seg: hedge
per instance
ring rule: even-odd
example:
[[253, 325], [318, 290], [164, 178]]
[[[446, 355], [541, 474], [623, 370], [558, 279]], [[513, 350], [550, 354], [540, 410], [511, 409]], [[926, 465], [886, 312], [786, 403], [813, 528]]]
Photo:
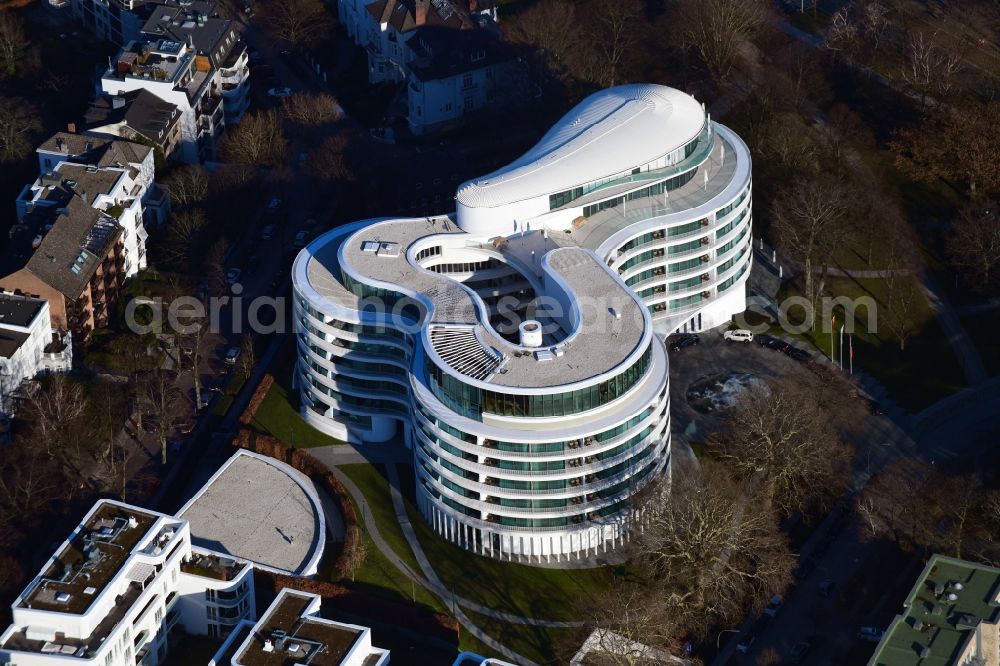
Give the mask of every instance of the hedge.
[[306, 451], [292, 447], [267, 434], [254, 433], [244, 426], [233, 440], [234, 446], [274, 458], [287, 464], [305, 475], [334, 500], [343, 517], [345, 528], [345, 537], [343, 543], [343, 549], [333, 565], [333, 572], [339, 580], [349, 575], [349, 563], [358, 546], [360, 531], [354, 505], [348, 498], [348, 493], [338, 478], [325, 466]]

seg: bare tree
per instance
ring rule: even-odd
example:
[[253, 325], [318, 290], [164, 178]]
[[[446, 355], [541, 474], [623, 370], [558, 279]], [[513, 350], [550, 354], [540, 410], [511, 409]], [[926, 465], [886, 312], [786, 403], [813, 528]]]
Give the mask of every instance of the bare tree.
[[180, 407], [182, 396], [175, 379], [169, 373], [162, 371], [156, 371], [149, 379], [145, 386], [144, 398], [152, 426], [152, 430], [156, 437], [161, 450], [161, 464], [167, 465], [168, 443], [168, 438], [175, 424]]
[[15, 75], [30, 45], [24, 31], [22, 19], [16, 14], [11, 11], [2, 11], [0, 15], [0, 78], [9, 78]]
[[879, 2], [871, 2], [866, 4], [861, 8], [860, 17], [860, 22], [862, 31], [865, 37], [871, 45], [874, 51], [878, 51], [880, 45], [883, 38], [889, 27], [889, 21], [887, 15], [887, 8]]
[[709, 437], [709, 449], [738, 476], [760, 488], [762, 498], [784, 515], [804, 509], [814, 501], [837, 495], [842, 490], [849, 454], [831, 422], [831, 416], [808, 388], [792, 378], [753, 385], [742, 392], [735, 406], [728, 414], [720, 430]]
[[906, 342], [916, 331], [915, 311], [920, 295], [914, 278], [905, 271], [900, 244], [899, 233], [894, 229], [889, 242], [889, 250], [886, 275], [884, 282], [886, 287], [885, 312], [881, 319], [887, 324], [901, 351], [905, 351]]
[[320, 0], [269, 0], [260, 13], [260, 21], [269, 33], [290, 47], [301, 48], [311, 48], [332, 30], [334, 24], [330, 13]]
[[282, 112], [287, 119], [299, 125], [311, 127], [335, 123], [343, 117], [343, 112], [336, 98], [327, 93], [313, 93], [298, 92], [284, 99], [282, 106]]
[[198, 265], [197, 257], [202, 250], [200, 240], [207, 226], [207, 218], [201, 208], [187, 208], [174, 213], [167, 228], [166, 237], [160, 245], [160, 251], [165, 262], [174, 268], [194, 273]]
[[630, 666], [655, 663], [657, 651], [669, 649], [680, 634], [665, 603], [666, 597], [655, 585], [648, 585], [643, 582], [616, 580], [591, 601], [585, 611], [588, 628], [592, 631], [593, 643], [587, 658], [602, 666]]
[[917, 126], [899, 131], [890, 145], [896, 154], [896, 164], [913, 179], [927, 182], [942, 178], [966, 183], [974, 196], [979, 186], [990, 192], [1000, 189], [1000, 134], [995, 130], [1000, 124], [1000, 102], [993, 102], [963, 106], [955, 112], [939, 110], [927, 114]]
[[25, 100], [18, 98], [0, 98], [0, 163], [8, 164], [25, 158], [32, 151], [36, 133], [42, 129], [37, 108]]
[[827, 175], [815, 178], [800, 179], [779, 191], [774, 202], [774, 229], [784, 249], [803, 264], [806, 298], [815, 303], [820, 295], [814, 287], [814, 268], [825, 272], [833, 258], [834, 253], [847, 233], [852, 196], [847, 187], [841, 180]]
[[683, 44], [698, 55], [716, 81], [721, 81], [729, 74], [737, 60], [740, 49], [763, 25], [767, 4], [761, 0], [682, 0], [677, 20]]
[[352, 172], [348, 165], [348, 158], [347, 154], [348, 140], [344, 134], [338, 133], [326, 138], [310, 151], [310, 158], [307, 164], [310, 172], [319, 183], [328, 183], [351, 180], [353, 176]]
[[49, 444], [40, 440], [37, 434], [15, 438], [6, 454], [11, 462], [16, 461], [16, 464], [4, 464], [0, 471], [0, 508], [2, 508], [4, 521], [22, 521], [32, 516], [38, 516], [43, 506], [57, 497], [59, 488], [62, 482], [62, 476], [55, 461], [46, 450]]
[[576, 4], [562, 0], [548, 0], [534, 3], [502, 23], [505, 36], [513, 43], [528, 46], [535, 51], [536, 57], [544, 72], [562, 80], [582, 77], [581, 67], [585, 58], [581, 58], [580, 48], [583, 41], [582, 30]]
[[934, 36], [928, 37], [921, 30], [908, 36], [905, 52], [906, 63], [902, 70], [903, 79], [921, 96], [921, 104], [926, 104], [927, 96], [932, 92], [948, 93], [952, 88], [956, 74], [961, 70], [962, 59], [959, 55], [946, 50], [935, 43]]
[[911, 549], [919, 540], [917, 531], [924, 521], [914, 500], [915, 490], [920, 487], [931, 470], [931, 466], [918, 458], [908, 457], [890, 463], [867, 482], [855, 507], [864, 522], [868, 536], [874, 540], [889, 535], [900, 549]]
[[227, 134], [220, 149], [220, 157], [227, 162], [255, 167], [272, 167], [282, 164], [287, 153], [287, 142], [279, 113], [273, 109], [248, 113], [238, 125]]
[[183, 207], [201, 203], [207, 199], [209, 191], [209, 178], [208, 173], [202, 165], [184, 165], [173, 170], [166, 179], [166, 185], [169, 191], [172, 203], [176, 206]]
[[650, 570], [649, 580], [662, 582], [664, 599], [675, 622], [687, 631], [701, 634], [712, 621], [735, 621], [748, 610], [761, 608], [771, 596], [784, 590], [789, 581], [793, 562], [786, 539], [779, 529], [775, 515], [755, 496], [749, 483], [733, 480], [718, 463], [702, 460], [698, 466], [688, 463], [676, 464], [670, 486], [656, 491], [644, 506], [647, 518], [646, 527], [637, 538], [638, 557]]
[[993, 200], [974, 200], [963, 206], [957, 218], [953, 221], [946, 239], [946, 245], [951, 262], [964, 276], [969, 287], [976, 291], [993, 292], [1000, 286], [1000, 202]]
[[638, 27], [641, 23], [642, 7], [637, 0], [592, 0], [592, 7], [588, 6], [590, 21], [589, 38], [592, 54], [588, 59], [590, 63], [590, 74], [589, 79], [603, 87], [613, 86], [620, 82], [624, 61], [633, 51], [637, 41]]
[[82, 384], [63, 375], [58, 374], [51, 377], [32, 397], [25, 406], [25, 414], [42, 445], [46, 454], [63, 460], [78, 457], [82, 450], [82, 443], [79, 437], [80, 428], [88, 408], [88, 397]]

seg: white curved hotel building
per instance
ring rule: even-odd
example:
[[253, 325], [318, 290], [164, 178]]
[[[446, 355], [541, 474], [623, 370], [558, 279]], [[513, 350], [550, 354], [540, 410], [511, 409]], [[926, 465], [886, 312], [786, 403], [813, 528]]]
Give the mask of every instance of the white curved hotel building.
[[442, 536], [483, 554], [529, 562], [550, 561], [596, 553], [623, 539], [634, 516], [632, 497], [670, 467], [668, 359], [659, 333], [715, 327], [744, 309], [750, 258], [750, 159], [744, 143], [731, 131], [711, 121], [694, 98], [667, 87], [629, 84], [596, 93], [574, 108], [527, 153], [508, 167], [461, 186], [454, 213], [428, 218], [368, 220], [332, 230], [301, 251], [293, 268], [298, 359], [296, 374], [306, 421], [333, 436], [360, 442], [383, 442], [400, 435], [413, 452], [419, 510]]

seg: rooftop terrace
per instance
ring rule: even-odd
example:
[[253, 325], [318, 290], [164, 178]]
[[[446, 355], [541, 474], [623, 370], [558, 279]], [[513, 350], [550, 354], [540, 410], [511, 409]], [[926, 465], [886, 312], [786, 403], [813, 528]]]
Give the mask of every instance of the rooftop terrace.
[[1000, 616], [1000, 569], [936, 555], [928, 563], [907, 599], [904, 612], [898, 616], [883, 638], [868, 666], [949, 666], [956, 663], [959, 656], [981, 622], [996, 623]]
[[305, 614], [315, 597], [308, 596], [286, 591], [258, 623], [251, 638], [237, 654], [236, 662], [244, 666], [295, 666], [299, 664], [309, 664], [313, 666], [339, 666], [362, 633], [353, 627]]
[[23, 594], [20, 601], [20, 607], [79, 614], [83, 614], [123, 567], [136, 545], [148, 532], [156, 520], [156, 516], [110, 503], [102, 503], [78, 530], [69, 542], [54, 557], [52, 562], [43, 572], [40, 579]]

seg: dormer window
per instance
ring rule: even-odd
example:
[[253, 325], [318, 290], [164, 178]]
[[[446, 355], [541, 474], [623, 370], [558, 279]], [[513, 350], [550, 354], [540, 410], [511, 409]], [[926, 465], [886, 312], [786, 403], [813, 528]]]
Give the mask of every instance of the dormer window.
[[470, 54], [471, 62], [477, 62], [485, 59], [485, 49], [478, 49], [474, 51]]

